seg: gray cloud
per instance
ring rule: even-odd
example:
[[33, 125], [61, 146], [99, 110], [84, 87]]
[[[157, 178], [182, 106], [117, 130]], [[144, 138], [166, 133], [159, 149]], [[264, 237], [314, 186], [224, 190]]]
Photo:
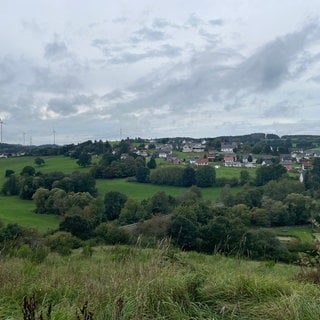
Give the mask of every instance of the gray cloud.
[[33, 71], [35, 77], [34, 81], [32, 85], [30, 85], [30, 89], [35, 90], [40, 92], [61, 93], [66, 93], [81, 89], [83, 84], [80, 81], [79, 76], [75, 72], [69, 73], [68, 70], [63, 71], [61, 70], [54, 71], [48, 67], [47, 68], [39, 67], [35, 67]]
[[48, 105], [49, 109], [61, 115], [69, 115], [77, 111], [75, 105], [72, 104], [72, 102], [67, 100], [63, 98], [53, 98], [48, 101]]
[[163, 40], [166, 38], [166, 34], [162, 31], [159, 30], [146, 27], [144, 27], [135, 32], [134, 31], [134, 36], [130, 39], [134, 42], [147, 41], [158, 41]]
[[187, 28], [188, 27], [192, 27], [196, 28], [204, 24], [205, 22], [194, 13], [192, 13], [189, 17], [189, 18], [186, 23]]
[[62, 116], [66, 116], [75, 114], [78, 110], [78, 107], [82, 105], [88, 106], [89, 105], [94, 101], [95, 97], [93, 96], [88, 96], [81, 94], [83, 95], [76, 95], [70, 98], [51, 98], [48, 102], [48, 108], [56, 113], [57, 113]]
[[117, 55], [110, 59], [108, 60], [111, 62], [116, 64], [127, 63], [134, 63], [145, 59], [156, 58], [166, 57], [167, 58], [173, 58], [179, 56], [181, 53], [181, 48], [172, 46], [170, 45], [163, 45], [158, 49], [146, 50], [146, 51], [139, 53], [135, 53], [127, 52]]
[[209, 23], [210, 24], [214, 26], [222, 26], [223, 24], [223, 20], [221, 19], [213, 19], [208, 21]]
[[[198, 108], [203, 104], [212, 102], [226, 104], [226, 110], [230, 111], [243, 105], [242, 101], [249, 95], [274, 90], [290, 77], [289, 66], [294, 63], [297, 56], [319, 35], [319, 29], [317, 25], [311, 24], [299, 31], [286, 35], [268, 43], [248, 57], [241, 57], [236, 51], [228, 49], [224, 50], [218, 49], [214, 46], [207, 47], [205, 51], [195, 53], [189, 62], [164, 71], [140, 80], [129, 89], [137, 93], [138, 98], [134, 101], [120, 105], [122, 112], [128, 112], [138, 106], [142, 108], [150, 106], [155, 107], [170, 105], [172, 112], [181, 112], [181, 107], [185, 110]], [[182, 70], [186, 70], [185, 75], [179, 76]], [[272, 109], [265, 113], [271, 115]], [[287, 111], [283, 106], [283, 112]], [[147, 86], [147, 93], [144, 91]]]
[[54, 42], [48, 43], [45, 47], [44, 57], [49, 60], [59, 60], [66, 57], [68, 54], [68, 50], [66, 44], [63, 42], [56, 41]]
[[273, 106], [267, 108], [263, 113], [263, 117], [270, 118], [286, 117], [290, 117], [296, 114], [296, 110], [300, 108], [297, 106], [292, 105], [289, 101], [285, 100], [286, 101], [281, 101], [276, 104]]

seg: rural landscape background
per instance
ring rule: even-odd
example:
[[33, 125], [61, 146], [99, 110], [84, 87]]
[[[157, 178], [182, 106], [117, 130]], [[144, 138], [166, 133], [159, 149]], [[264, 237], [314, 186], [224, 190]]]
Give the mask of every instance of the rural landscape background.
[[1, 143], [0, 147], [1, 185], [0, 234], [1, 256], [1, 317], [8, 319], [74, 319], [258, 319], [317, 319], [320, 311], [318, 306], [320, 266], [318, 261], [320, 166], [320, 136], [278, 136], [274, 134], [255, 133], [246, 135], [196, 139], [190, 138], [132, 139], [128, 138], [120, 141], [86, 141], [80, 144], [28, 146]]

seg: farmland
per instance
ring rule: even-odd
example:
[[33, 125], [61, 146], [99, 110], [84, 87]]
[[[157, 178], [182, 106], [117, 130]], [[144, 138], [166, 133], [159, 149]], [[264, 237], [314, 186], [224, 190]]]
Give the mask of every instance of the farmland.
[[[38, 215], [33, 213], [34, 205], [32, 201], [21, 200], [17, 197], [6, 197], [0, 196], [0, 220], [6, 223], [17, 223], [27, 227], [35, 227], [42, 232], [48, 229], [53, 229], [57, 227], [59, 222], [56, 217], [45, 215]], [[43, 157], [46, 163], [42, 166], [35, 166], [34, 161], [35, 157], [21, 157], [4, 159], [0, 159], [0, 186], [2, 186], [5, 180], [5, 171], [8, 169], [15, 171], [16, 173], [20, 173], [24, 166], [34, 166], [36, 170], [45, 173], [55, 171], [61, 171], [65, 173], [70, 173], [74, 171], [88, 172], [91, 167], [83, 168], [78, 166], [75, 160], [68, 157], [60, 156], [53, 156], [49, 157]], [[185, 187], [162, 186], [129, 182], [125, 179], [117, 179], [109, 180], [101, 179], [97, 181], [98, 196], [103, 197], [106, 192], [113, 191], [119, 191], [136, 200], [141, 200], [149, 198], [159, 191], [163, 191], [172, 196], [178, 196], [187, 190]], [[221, 188], [213, 187], [201, 189], [203, 198], [214, 202], [218, 201]], [[217, 169], [217, 177], [225, 176], [226, 177], [239, 177], [241, 169], [235, 168], [227, 168], [221, 167]], [[241, 188], [233, 188], [232, 191], [235, 192]], [[255, 171], [249, 171], [253, 175]]]

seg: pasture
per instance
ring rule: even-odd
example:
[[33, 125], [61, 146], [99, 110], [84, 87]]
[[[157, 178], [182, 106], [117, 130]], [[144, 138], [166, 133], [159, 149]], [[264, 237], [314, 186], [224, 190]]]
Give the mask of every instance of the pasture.
[[302, 243], [313, 243], [314, 239], [313, 230], [311, 226], [293, 226], [291, 227], [281, 227], [273, 228], [274, 232], [279, 236], [290, 237], [298, 238], [301, 242]]
[[[145, 184], [134, 182], [129, 182], [125, 179], [118, 179], [108, 180], [99, 179], [97, 182], [97, 187], [99, 196], [102, 196], [106, 193], [110, 191], [116, 191], [121, 192], [127, 195], [127, 196], [136, 200], [141, 200], [149, 198], [153, 196], [157, 192], [162, 191], [172, 196], [176, 197], [182, 194], [188, 190], [188, 188], [183, 187], [165, 186], [161, 185]], [[201, 190], [203, 198], [207, 200], [214, 202], [218, 201], [220, 193], [222, 188], [213, 187], [211, 188], [202, 188]], [[231, 188], [235, 192], [241, 188]]]
[[37, 229], [41, 232], [45, 232], [51, 229], [57, 229], [59, 224], [59, 220], [57, 216], [47, 215], [43, 215], [35, 214], [33, 211], [35, 207], [33, 201], [23, 200], [17, 197], [0, 197], [0, 221], [6, 224], [11, 223], [16, 223], [24, 227], [33, 228]]

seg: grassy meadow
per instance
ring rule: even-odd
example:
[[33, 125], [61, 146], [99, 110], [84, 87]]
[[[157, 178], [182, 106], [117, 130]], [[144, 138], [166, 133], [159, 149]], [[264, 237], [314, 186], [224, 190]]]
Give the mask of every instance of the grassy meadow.
[[[318, 320], [320, 316], [320, 286], [296, 281], [299, 268], [295, 266], [233, 259], [221, 256], [217, 254], [209, 256], [192, 252], [186, 253], [174, 250], [165, 243], [157, 249], [141, 249], [137, 247], [114, 246], [94, 248], [92, 256], [84, 255], [82, 249], [78, 249], [71, 256], [63, 257], [50, 253], [42, 263], [36, 264], [30, 262], [27, 258], [3, 258], [0, 265], [0, 319], [22, 319], [22, 298], [35, 296], [37, 303], [37, 317], [42, 310], [44, 315], [50, 304], [52, 305], [51, 320], [90, 319], [102, 320], [133, 319], [205, 319], [224, 320], [228, 319], [255, 320]], [[92, 318], [77, 317], [86, 301], [88, 313], [92, 311]]]

